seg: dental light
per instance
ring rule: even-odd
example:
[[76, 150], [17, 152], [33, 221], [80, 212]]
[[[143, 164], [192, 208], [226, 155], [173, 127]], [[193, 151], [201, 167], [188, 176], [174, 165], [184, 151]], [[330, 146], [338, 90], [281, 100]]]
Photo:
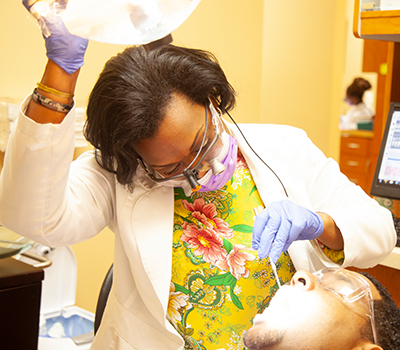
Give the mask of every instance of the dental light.
[[92, 40], [107, 43], [129, 45], [150, 45], [146, 48], [151, 49], [159, 44], [167, 44], [173, 40], [170, 33], [176, 29], [185, 21], [198, 5], [201, 0], [68, 0], [38, 0], [30, 0], [30, 12], [38, 19], [44, 35], [50, 35], [43, 19], [50, 12], [61, 17], [69, 32], [75, 35]]
[[216, 158], [210, 160], [210, 164], [212, 171], [213, 175], [215, 175], [215, 176], [220, 174], [226, 170], [226, 167]]

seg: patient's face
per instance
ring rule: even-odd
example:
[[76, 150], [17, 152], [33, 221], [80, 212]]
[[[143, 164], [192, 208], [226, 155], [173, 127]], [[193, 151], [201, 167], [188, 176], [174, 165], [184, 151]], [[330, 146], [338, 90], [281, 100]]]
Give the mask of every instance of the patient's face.
[[[252, 350], [305, 349], [350, 349], [366, 341], [360, 339], [359, 330], [366, 322], [370, 322], [368, 317], [356, 313], [341, 297], [323, 288], [319, 285], [315, 276], [309, 272], [299, 271], [294, 275], [290, 284], [281, 287], [264, 313], [255, 317], [253, 326], [244, 336], [245, 346]], [[379, 293], [370, 281], [362, 275], [356, 274], [367, 280], [370, 285], [374, 299], [380, 299]]]

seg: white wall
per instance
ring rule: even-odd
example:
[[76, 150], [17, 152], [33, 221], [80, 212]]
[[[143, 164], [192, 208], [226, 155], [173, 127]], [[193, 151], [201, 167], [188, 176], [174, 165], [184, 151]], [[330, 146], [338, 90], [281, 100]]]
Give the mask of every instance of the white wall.
[[329, 150], [329, 139], [332, 102], [331, 97], [335, 88], [334, 79], [337, 74], [336, 70], [341, 68], [340, 56], [335, 53], [341, 47], [335, 41], [344, 39], [336, 36], [337, 30], [336, 21], [342, 21], [344, 0], [331, 1], [309, 0], [301, 2], [297, 1], [273, 1], [265, 0], [264, 21], [262, 88], [261, 92], [262, 96], [260, 121], [266, 123], [288, 124], [304, 129], [315, 144], [328, 155], [334, 156], [335, 150]]
[[[356, 77], [362, 77], [366, 79], [371, 83], [372, 87], [370, 91], [373, 95], [374, 109], [375, 107], [376, 99], [377, 77], [377, 73], [370, 73], [362, 72], [362, 68], [364, 40], [355, 37], [353, 33], [352, 23], [353, 19], [354, 7], [353, 1], [348, 1], [346, 14], [349, 25], [346, 31], [346, 38], [345, 67], [343, 79], [343, 99], [345, 96], [345, 90], [352, 82]], [[343, 107], [346, 108], [346, 105]]]

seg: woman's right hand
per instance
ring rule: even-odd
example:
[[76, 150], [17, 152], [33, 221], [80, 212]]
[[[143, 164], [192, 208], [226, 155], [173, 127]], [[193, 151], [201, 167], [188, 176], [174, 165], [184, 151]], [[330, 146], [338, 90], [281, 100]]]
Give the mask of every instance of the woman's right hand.
[[[63, 69], [70, 75], [83, 66], [84, 62], [84, 57], [88, 44], [88, 40], [74, 35], [70, 34], [59, 16], [55, 14], [50, 10], [46, 15], [42, 17], [50, 33], [48, 37], [44, 35], [47, 57]], [[32, 0], [22, 0], [23, 4], [29, 11], [32, 4]]]

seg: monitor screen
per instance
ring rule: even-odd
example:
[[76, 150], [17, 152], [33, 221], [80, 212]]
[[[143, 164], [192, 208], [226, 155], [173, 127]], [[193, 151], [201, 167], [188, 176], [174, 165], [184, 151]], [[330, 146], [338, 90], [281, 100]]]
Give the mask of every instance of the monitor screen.
[[374, 196], [395, 199], [400, 199], [400, 103], [391, 103], [390, 108], [382, 141], [379, 155], [373, 180], [370, 194]]

